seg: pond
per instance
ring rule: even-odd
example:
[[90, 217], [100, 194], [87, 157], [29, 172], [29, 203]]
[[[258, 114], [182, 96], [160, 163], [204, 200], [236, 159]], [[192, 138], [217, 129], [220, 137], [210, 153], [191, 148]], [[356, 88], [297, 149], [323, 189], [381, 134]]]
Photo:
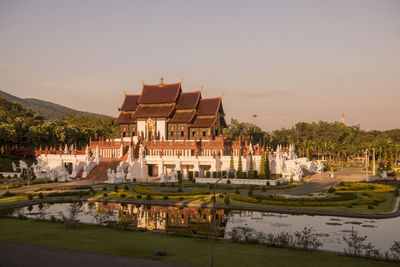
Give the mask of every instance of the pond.
[[[380, 219], [376, 220], [327, 216], [294, 215], [238, 210], [229, 211], [217, 208], [215, 235], [226, 239], [234, 227], [250, 227], [259, 232], [277, 234], [283, 232], [292, 233], [296, 231], [300, 231], [305, 227], [313, 227], [323, 245], [320, 249], [341, 252], [346, 246], [343, 240], [343, 236], [347, 236], [353, 230], [357, 231], [360, 236], [368, 236], [367, 242], [370, 242], [383, 252], [388, 251], [395, 241], [400, 241], [400, 232], [398, 228], [400, 224], [400, 217], [387, 219]], [[194, 236], [210, 236], [212, 212], [210, 208], [201, 208], [166, 206], [96, 202], [84, 202], [77, 207], [80, 211], [77, 215], [76, 219], [83, 223], [95, 224], [118, 223], [126, 228], [131, 229], [176, 233]], [[66, 217], [70, 219], [71, 209], [71, 203], [58, 203], [36, 205], [22, 208], [14, 212], [14, 216], [22, 214], [30, 218], [52, 220], [56, 219], [61, 220]]]

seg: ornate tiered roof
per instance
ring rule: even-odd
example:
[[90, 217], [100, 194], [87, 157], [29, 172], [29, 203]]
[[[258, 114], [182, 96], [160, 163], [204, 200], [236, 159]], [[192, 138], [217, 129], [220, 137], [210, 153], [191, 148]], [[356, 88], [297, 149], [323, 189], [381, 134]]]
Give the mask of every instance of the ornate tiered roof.
[[201, 91], [186, 92], [182, 92], [181, 82], [169, 84], [164, 84], [163, 78], [159, 84], [153, 85], [143, 84], [142, 93], [139, 95], [126, 95], [123, 103], [120, 109], [121, 112], [119, 116], [114, 122], [116, 124], [125, 124], [136, 123], [138, 118], [144, 118], [153, 117], [166, 118], [168, 123], [188, 123], [189, 127], [200, 128], [207, 128], [212, 126], [217, 120], [219, 114], [221, 114], [221, 120], [223, 127], [226, 127], [222, 105], [222, 97], [212, 98], [201, 98]]

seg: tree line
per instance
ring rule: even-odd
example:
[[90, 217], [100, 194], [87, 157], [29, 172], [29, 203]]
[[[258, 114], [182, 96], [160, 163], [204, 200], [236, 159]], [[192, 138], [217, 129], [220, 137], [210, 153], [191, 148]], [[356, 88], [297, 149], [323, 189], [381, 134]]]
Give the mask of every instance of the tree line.
[[268, 132], [253, 124], [232, 119], [224, 134], [236, 139], [240, 136], [252, 136], [255, 144], [261, 142], [267, 146], [274, 148], [279, 144], [286, 146], [293, 144], [296, 146], [297, 152], [300, 156], [306, 156], [310, 158], [314, 155], [324, 155], [333, 160], [344, 161], [350, 157], [358, 156], [362, 158], [367, 148], [370, 151], [375, 150], [377, 159], [386, 159], [394, 164], [400, 161], [400, 129], [384, 130], [385, 131], [371, 130], [370, 131], [362, 130], [359, 125], [353, 126], [348, 126], [340, 122], [330, 122], [322, 121], [309, 123], [305, 122], [300, 122], [296, 124], [291, 128], [284, 128]]
[[28, 148], [37, 148], [41, 146], [52, 146], [58, 149], [60, 145], [67, 144], [75, 144], [78, 148], [87, 144], [90, 138], [97, 139], [101, 136], [105, 137], [118, 136], [118, 127], [112, 124], [113, 118], [88, 115], [77, 115], [69, 113], [54, 121], [46, 121], [43, 117], [35, 115], [34, 111], [26, 109], [17, 103], [12, 103], [2, 96], [0, 96], [0, 144], [4, 147], [14, 147], [16, 146]]

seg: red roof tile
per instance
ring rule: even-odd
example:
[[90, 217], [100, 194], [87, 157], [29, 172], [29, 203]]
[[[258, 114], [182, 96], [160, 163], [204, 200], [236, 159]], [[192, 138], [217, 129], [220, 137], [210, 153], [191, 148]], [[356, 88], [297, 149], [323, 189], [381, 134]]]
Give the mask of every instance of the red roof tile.
[[190, 126], [190, 127], [195, 128], [208, 128], [214, 125], [215, 121], [216, 123], [217, 116], [206, 116], [202, 117], [197, 117], [193, 124], [191, 125]]
[[176, 123], [183, 122], [188, 123], [192, 121], [194, 116], [195, 116], [196, 110], [177, 110], [174, 115], [168, 122], [172, 123]]
[[140, 95], [125, 95], [125, 98], [123, 103], [120, 109], [122, 111], [135, 111], [137, 107], [137, 102], [140, 97]]
[[137, 118], [142, 117], [140, 118], [147, 117], [168, 117], [173, 111], [175, 107], [175, 103], [171, 103], [173, 104], [155, 104], [143, 105], [139, 105], [135, 113], [135, 117]]
[[196, 108], [201, 96], [201, 92], [200, 91], [197, 91], [193, 92], [184, 92], [180, 94], [177, 106], [177, 109], [192, 109]]
[[148, 85], [143, 85], [142, 93], [140, 98], [138, 101], [139, 104], [151, 104], [166, 103], [170, 103], [175, 102], [178, 96], [181, 91], [181, 83], [175, 83], [174, 84], [170, 84]]
[[135, 114], [136, 113], [129, 113], [121, 112], [117, 118], [112, 122], [115, 124], [125, 124], [136, 123]]
[[200, 116], [204, 116], [215, 115], [218, 113], [220, 106], [221, 102], [221, 98], [217, 97], [219, 98], [208, 98], [200, 99], [199, 107], [198, 109], [198, 113], [196, 113]]

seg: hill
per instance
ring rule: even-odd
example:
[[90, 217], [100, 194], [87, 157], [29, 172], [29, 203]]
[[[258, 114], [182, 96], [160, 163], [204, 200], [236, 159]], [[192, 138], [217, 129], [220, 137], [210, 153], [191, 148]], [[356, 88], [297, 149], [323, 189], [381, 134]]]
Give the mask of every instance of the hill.
[[8, 100], [11, 102], [16, 102], [20, 104], [25, 108], [33, 110], [37, 115], [41, 116], [47, 120], [55, 120], [68, 113], [72, 113], [76, 115], [89, 115], [101, 117], [109, 117], [109, 116], [98, 114], [83, 111], [79, 111], [65, 106], [42, 100], [33, 98], [20, 98], [0, 90], [0, 95], [4, 96]]

